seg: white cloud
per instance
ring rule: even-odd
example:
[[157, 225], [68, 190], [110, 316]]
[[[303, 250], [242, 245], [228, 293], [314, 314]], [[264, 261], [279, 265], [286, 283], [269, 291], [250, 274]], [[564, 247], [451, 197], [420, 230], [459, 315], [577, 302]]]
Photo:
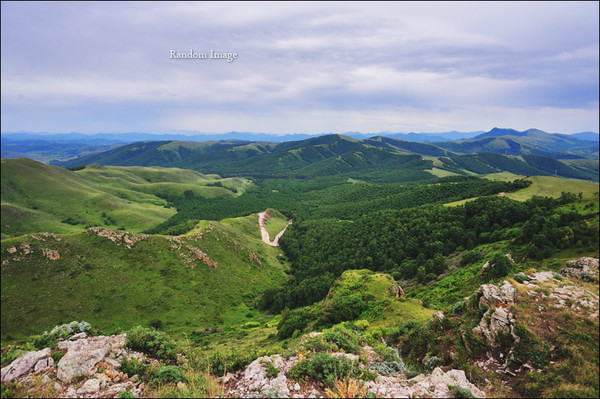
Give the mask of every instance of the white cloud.
[[[164, 121], [194, 120], [181, 110], [210, 110], [211, 125], [223, 130], [333, 131], [340, 122], [350, 130], [396, 130], [404, 126], [445, 126], [452, 131], [471, 124], [474, 131], [486, 128], [474, 124], [512, 126], [501, 121], [503, 115], [517, 123], [530, 116], [529, 128], [547, 120], [565, 127], [563, 120], [578, 126], [582, 125], [574, 116], [581, 109], [581, 120], [591, 124], [582, 130], [597, 130], [597, 117], [589, 117], [598, 101], [598, 4], [594, 2], [381, 2], [320, 3], [256, 2], [246, 3], [192, 2], [134, 3], [41, 3], [34, 6], [24, 3], [2, 3], [2, 129], [26, 130], [33, 120], [7, 115], [6, 109], [25, 115], [51, 109], [72, 130], [81, 130], [87, 127], [73, 125], [70, 109], [89, 114], [89, 124], [94, 120], [93, 105], [114, 104], [137, 108], [139, 116], [130, 122], [116, 114], [114, 118], [124, 131], [140, 130], [146, 108], [148, 125], [154, 125], [157, 115]], [[237, 51], [240, 57], [231, 64], [215, 61], [169, 60], [169, 50], [186, 51], [191, 48], [200, 51]], [[397, 112], [401, 108], [406, 122], [394, 122]], [[468, 115], [466, 109], [478, 109], [478, 114]], [[540, 117], [554, 113], [563, 119]], [[112, 118], [107, 109], [101, 120]]]

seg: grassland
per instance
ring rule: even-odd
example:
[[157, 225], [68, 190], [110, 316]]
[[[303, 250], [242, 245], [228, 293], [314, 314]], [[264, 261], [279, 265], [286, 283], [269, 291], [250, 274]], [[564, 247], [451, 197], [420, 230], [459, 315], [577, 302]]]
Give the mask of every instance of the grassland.
[[[186, 333], [190, 334], [199, 329], [216, 329], [235, 318], [239, 305], [252, 302], [263, 290], [281, 284], [285, 277], [279, 249], [265, 245], [254, 235], [248, 235], [232, 227], [233, 225], [252, 224], [259, 230], [256, 215], [220, 222], [201, 223], [196, 230], [183, 237], [148, 236], [109, 230], [86, 232], [68, 235], [27, 235], [2, 241], [2, 341], [20, 338], [47, 330], [58, 324], [83, 319], [107, 331], [126, 329], [138, 324], [147, 325], [151, 319], [161, 319], [166, 330], [177, 334]], [[49, 259], [49, 251], [59, 255], [59, 259]]]
[[73, 233], [91, 226], [102, 226], [139, 232], [157, 225], [175, 214], [175, 209], [169, 208], [166, 201], [156, 195], [165, 194], [183, 195], [188, 190], [199, 198], [231, 197], [240, 195], [252, 184], [249, 180], [241, 178], [222, 179], [215, 175], [204, 175], [193, 171], [174, 168], [148, 167], [127, 167], [92, 165], [80, 170], [72, 171], [26, 159], [2, 159], [2, 238], [37, 232]]
[[593, 183], [581, 180], [573, 179], [569, 179], [547, 176], [532, 176], [527, 178], [534, 183], [531, 186], [513, 193], [506, 193], [507, 197], [517, 200], [523, 201], [535, 195], [542, 196], [547, 196], [556, 198], [560, 197], [561, 192], [571, 192], [577, 194], [582, 191], [584, 198], [591, 198], [600, 191], [598, 183]]
[[[560, 197], [562, 192], [570, 192], [576, 194], [582, 193], [582, 198], [598, 200], [598, 194], [600, 190], [598, 183], [575, 179], [568, 179], [550, 176], [530, 176], [526, 177], [508, 172], [502, 172], [485, 175], [484, 177], [491, 180], [510, 181], [521, 178], [525, 178], [533, 183], [529, 187], [510, 193], [501, 193], [509, 198], [520, 201], [525, 201], [534, 196], [544, 196], [556, 198]], [[446, 206], [457, 206], [476, 199], [477, 197], [465, 199], [444, 204]]]

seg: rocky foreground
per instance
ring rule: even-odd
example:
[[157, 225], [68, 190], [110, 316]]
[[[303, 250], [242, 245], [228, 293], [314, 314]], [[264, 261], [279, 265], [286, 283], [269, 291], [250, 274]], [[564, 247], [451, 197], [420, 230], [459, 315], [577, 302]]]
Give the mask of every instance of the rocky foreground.
[[[100, 398], [117, 397], [148, 397], [154, 394], [136, 375], [127, 375], [121, 369], [123, 361], [134, 359], [156, 362], [142, 353], [133, 351], [126, 347], [126, 334], [88, 337], [83, 332], [57, 343], [61, 356], [54, 356], [50, 348], [26, 353], [1, 370], [2, 384], [16, 383], [25, 388], [27, 396]], [[519, 304], [530, 303], [540, 312], [539, 318], [545, 315], [548, 309], [565, 309], [592, 319], [598, 319], [599, 300], [597, 295], [573, 283], [572, 279], [586, 281], [598, 277], [598, 258], [582, 258], [568, 263], [561, 273], [547, 272], [517, 275], [497, 285], [485, 284], [479, 288], [479, 307], [486, 310], [474, 330], [493, 347], [498, 344], [494, 341], [500, 332], [517, 343], [521, 339], [514, 329]], [[290, 370], [306, 356], [301, 349], [285, 357], [277, 354], [256, 359], [243, 370], [228, 374], [219, 381], [225, 397], [325, 397], [340, 393], [329, 390], [322, 381], [315, 382], [308, 379], [295, 379], [290, 377]], [[409, 379], [403, 373], [377, 374], [374, 381], [355, 383], [353, 393], [358, 396], [393, 397], [454, 397], [459, 392], [468, 392], [476, 397], [485, 397], [485, 393], [469, 381], [463, 370], [450, 370], [437, 367], [428, 374], [422, 374]], [[514, 366], [512, 349], [508, 346], [508, 351], [497, 358], [489, 354], [487, 358], [473, 361], [482, 370], [515, 375], [533, 370], [530, 364], [521, 364], [518, 370]], [[381, 360], [371, 347], [363, 346], [359, 355], [334, 351], [328, 355], [347, 359], [365, 370]], [[322, 333], [313, 332], [304, 336], [300, 348], [309, 340], [318, 338]], [[446, 316], [437, 311], [432, 317], [439, 322]], [[183, 388], [186, 384], [179, 382], [177, 388]]]

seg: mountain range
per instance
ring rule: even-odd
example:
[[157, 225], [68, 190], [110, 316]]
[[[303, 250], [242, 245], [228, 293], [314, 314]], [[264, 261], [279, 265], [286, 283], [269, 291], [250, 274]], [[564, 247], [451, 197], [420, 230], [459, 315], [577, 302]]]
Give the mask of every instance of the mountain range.
[[589, 141], [577, 139], [567, 135], [549, 134], [535, 129], [520, 132], [510, 129], [495, 129], [470, 139], [430, 143], [421, 143], [380, 136], [364, 139], [358, 139], [342, 135], [329, 135], [313, 137], [305, 140], [282, 142], [226, 140], [201, 142], [187, 141], [148, 141], [129, 144], [103, 152], [82, 156], [65, 161], [52, 161], [51, 164], [67, 168], [95, 163], [107, 165], [176, 167], [195, 170], [205, 173], [216, 173], [226, 176], [243, 176], [259, 178], [284, 176], [302, 178], [339, 175], [374, 181], [416, 181], [447, 174], [492, 173], [504, 171], [526, 175], [552, 175], [598, 181], [598, 144]]

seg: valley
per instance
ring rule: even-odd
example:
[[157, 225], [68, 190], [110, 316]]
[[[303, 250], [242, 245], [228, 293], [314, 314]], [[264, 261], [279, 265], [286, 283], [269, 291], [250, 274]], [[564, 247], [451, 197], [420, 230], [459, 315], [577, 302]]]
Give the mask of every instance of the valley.
[[[409, 395], [430, 397], [474, 394], [501, 397], [560, 396], [598, 397], [598, 255], [599, 197], [597, 148], [583, 140], [531, 130], [494, 129], [473, 138], [444, 143], [416, 143], [385, 137], [358, 139], [336, 134], [289, 142], [139, 142], [49, 165], [23, 158], [2, 160], [2, 343], [3, 395], [24, 396], [22, 380], [4, 381], [8, 366], [26, 352], [48, 348], [56, 363], [41, 373], [54, 383], [70, 352], [62, 341], [76, 332], [54, 335], [48, 331], [74, 321], [90, 323], [82, 343], [97, 336], [125, 336], [125, 347], [145, 353], [138, 361], [122, 360], [113, 369], [124, 373], [125, 392], [148, 397], [228, 396], [348, 396], [351, 383], [359, 396]], [[87, 394], [83, 386], [101, 378], [96, 366], [75, 383], [60, 380], [53, 392], [45, 382], [24, 383], [36, 395], [102, 395], [102, 390]]]

